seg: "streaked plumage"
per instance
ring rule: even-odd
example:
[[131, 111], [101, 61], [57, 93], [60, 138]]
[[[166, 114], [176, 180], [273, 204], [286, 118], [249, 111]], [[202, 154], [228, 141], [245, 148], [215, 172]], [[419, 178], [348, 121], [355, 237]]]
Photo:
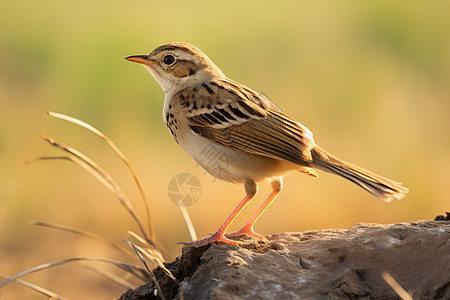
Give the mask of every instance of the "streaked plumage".
[[129, 56], [128, 60], [143, 64], [150, 72], [165, 92], [165, 102], [163, 112], [164, 120], [177, 143], [187, 152], [205, 169], [219, 179], [244, 184], [247, 195], [217, 232], [207, 239], [185, 244], [189, 246], [200, 246], [216, 241], [237, 243], [226, 239], [223, 235], [230, 224], [237, 215], [254, 197], [257, 191], [256, 181], [270, 180], [274, 191], [244, 227], [230, 236], [246, 234], [262, 239], [263, 237], [253, 232], [252, 228], [257, 219], [282, 189], [282, 177], [286, 172], [295, 170], [318, 178], [315, 168], [341, 176], [355, 183], [376, 196], [388, 202], [394, 199], [400, 199], [409, 191], [399, 183], [383, 177], [357, 166], [338, 159], [316, 145], [310, 130], [282, 112], [279, 108], [263, 95], [226, 77], [218, 67], [202, 52], [194, 46], [183, 43], [171, 43], [160, 46], [147, 55]]

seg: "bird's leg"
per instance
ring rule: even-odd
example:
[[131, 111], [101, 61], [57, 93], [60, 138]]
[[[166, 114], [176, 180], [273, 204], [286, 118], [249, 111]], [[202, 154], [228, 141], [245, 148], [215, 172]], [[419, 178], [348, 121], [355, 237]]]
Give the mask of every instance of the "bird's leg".
[[179, 243], [185, 246], [190, 247], [200, 247], [216, 242], [221, 242], [229, 244], [236, 245], [241, 244], [241, 242], [231, 240], [227, 239], [224, 235], [229, 226], [238, 215], [248, 204], [255, 196], [257, 191], [257, 187], [255, 181], [249, 181], [245, 183], [245, 187], [247, 194], [244, 198], [236, 207], [217, 231], [208, 237], [198, 240], [191, 242]]
[[281, 178], [275, 178], [271, 183], [273, 191], [271, 193], [268, 197], [253, 215], [247, 223], [239, 230], [225, 235], [225, 237], [235, 237], [245, 235], [251, 236], [256, 238], [261, 241], [266, 241], [265, 237], [261, 235], [254, 232], [253, 230], [253, 226], [258, 219], [264, 212], [267, 208], [280, 193], [282, 189], [283, 183]]

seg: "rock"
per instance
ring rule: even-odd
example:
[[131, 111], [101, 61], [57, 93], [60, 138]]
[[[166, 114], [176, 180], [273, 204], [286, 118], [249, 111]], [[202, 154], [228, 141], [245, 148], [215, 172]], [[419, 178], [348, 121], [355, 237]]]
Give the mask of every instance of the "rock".
[[[245, 246], [233, 246], [220, 243], [198, 248], [183, 248], [181, 257], [166, 265], [180, 283], [176, 283], [157, 268], [154, 272], [160, 283], [162, 291], [167, 299], [343, 299], [401, 299], [382, 278], [381, 273], [386, 270], [415, 299], [450, 299], [450, 222], [442, 221], [428, 221], [416, 223], [402, 223], [389, 225], [369, 224], [359, 224], [348, 230], [324, 230], [295, 233], [276, 234], [268, 237], [269, 243], [257, 242], [249, 237], [240, 239], [245, 242]], [[150, 282], [134, 290], [129, 290], [121, 296], [121, 300], [138, 299], [160, 299], [155, 293], [155, 285]]]
[[436, 216], [434, 220], [435, 221], [450, 221], [450, 212], [446, 212], [446, 216], [440, 215]]

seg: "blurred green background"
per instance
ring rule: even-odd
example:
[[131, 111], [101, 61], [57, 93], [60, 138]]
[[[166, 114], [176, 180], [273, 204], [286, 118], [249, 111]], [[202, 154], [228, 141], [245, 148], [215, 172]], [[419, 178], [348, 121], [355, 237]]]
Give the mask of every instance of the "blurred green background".
[[[285, 177], [285, 190], [255, 226], [257, 232], [267, 235], [279, 232], [351, 227], [358, 222], [394, 223], [430, 219], [449, 210], [448, 175], [450, 164], [450, 2], [446, 1], [287, 1], [232, 1], [222, 2], [200, 1], [39, 1], [2, 1], [0, 10], [0, 272], [12, 275], [37, 264], [82, 255], [119, 258], [117, 252], [77, 236], [27, 225], [28, 220], [50, 221], [85, 229], [115, 240], [126, 236], [127, 230], [137, 231], [136, 226], [111, 193], [81, 168], [63, 161], [38, 162], [24, 167], [25, 161], [44, 155], [60, 153], [39, 138], [44, 133], [73, 146], [93, 158], [115, 178], [144, 215], [137, 191], [126, 169], [104, 142], [84, 129], [46, 115], [49, 110], [64, 113], [87, 121], [111, 137], [132, 163], [143, 182], [151, 203], [157, 238], [173, 258], [181, 252], [176, 242], [190, 240], [180, 210], [167, 198], [167, 183], [177, 173], [190, 172], [200, 179], [203, 189], [199, 202], [188, 209], [198, 234], [214, 232], [244, 195], [243, 187], [214, 180], [176, 145], [162, 121], [163, 91], [144, 69], [123, 59], [127, 55], [147, 53], [160, 44], [175, 41], [189, 42], [199, 47], [231, 78], [267, 95], [281, 108], [313, 131], [317, 143], [337, 156], [404, 183], [411, 191], [405, 199], [387, 204], [340, 178], [322, 173], [319, 181], [297, 173]], [[29, 276], [24, 279], [44, 286], [64, 296], [77, 299], [112, 299], [125, 290], [74, 263]], [[238, 229], [253, 213], [270, 191], [268, 184], [261, 184], [259, 195], [234, 223], [230, 230]], [[0, 299], [45, 298], [18, 285], [12, 284], [0, 290]]]

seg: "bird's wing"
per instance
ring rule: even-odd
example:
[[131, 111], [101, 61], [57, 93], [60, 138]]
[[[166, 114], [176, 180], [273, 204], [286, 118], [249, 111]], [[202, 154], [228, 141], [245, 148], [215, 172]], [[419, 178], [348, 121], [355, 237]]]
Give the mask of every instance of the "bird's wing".
[[194, 89], [189, 89], [179, 92], [176, 96], [183, 107], [183, 113], [187, 117], [189, 126], [193, 132], [219, 145], [254, 154], [288, 161], [298, 164], [305, 165], [312, 161], [311, 150], [315, 145], [311, 131], [300, 123], [282, 113], [280, 109], [264, 96], [238, 83], [226, 78], [206, 83]]

